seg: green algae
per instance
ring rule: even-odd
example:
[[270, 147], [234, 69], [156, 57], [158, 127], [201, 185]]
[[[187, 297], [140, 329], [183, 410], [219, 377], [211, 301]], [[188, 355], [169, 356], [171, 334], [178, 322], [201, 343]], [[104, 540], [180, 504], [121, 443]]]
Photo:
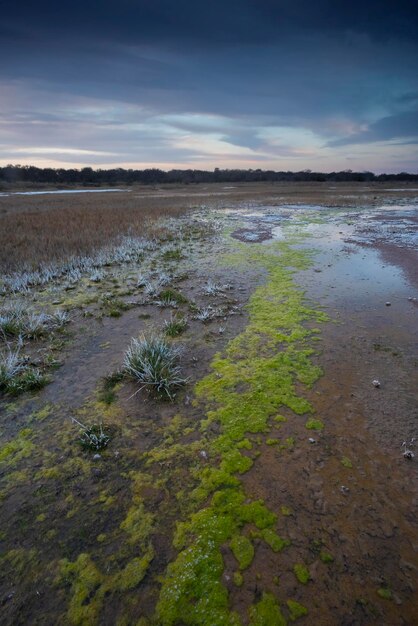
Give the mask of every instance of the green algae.
[[343, 466], [344, 467], [348, 469], [352, 469], [353, 467], [352, 461], [347, 457], [345, 456], [341, 458], [341, 463]]
[[286, 626], [286, 621], [280, 609], [280, 607], [274, 595], [270, 593], [264, 593], [260, 602], [250, 608], [250, 614], [251, 626]]
[[[286, 421], [277, 412], [283, 405], [298, 415], [314, 412], [311, 404], [297, 392], [297, 385], [301, 383], [309, 387], [318, 379], [322, 370], [311, 361], [315, 351], [307, 344], [314, 333], [304, 323], [326, 321], [326, 314], [305, 305], [303, 293], [294, 284], [290, 267], [301, 269], [310, 264], [306, 254], [281, 244], [279, 257], [274, 251], [260, 250], [252, 259], [268, 270], [268, 283], [257, 288], [248, 305], [250, 320], [244, 331], [229, 343], [224, 354], [216, 354], [211, 365], [212, 372], [196, 385], [196, 406], [206, 406], [206, 418], [201, 423], [202, 434], [208, 438], [204, 445], [212, 462], [210, 466], [196, 467], [191, 471], [198, 483], [192, 494], [192, 502], [203, 507], [189, 515], [188, 519], [178, 523], [173, 543], [179, 552], [176, 559], [169, 564], [162, 585], [156, 612], [157, 622], [163, 626], [170, 626], [178, 623], [210, 625], [239, 624], [238, 616], [228, 608], [228, 592], [222, 583], [223, 565], [222, 548], [228, 542], [242, 570], [250, 565], [254, 556], [254, 547], [244, 530], [248, 525], [259, 529], [259, 536], [275, 551], [283, 550], [290, 542], [279, 537], [273, 528], [278, 517], [261, 501], [248, 501], [240, 475], [249, 470], [254, 461], [240, 453], [240, 449], [262, 444], [262, 440], [249, 442], [248, 434], [269, 433], [271, 420]], [[269, 594], [264, 594], [262, 600], [251, 609], [251, 624], [286, 624], [275, 598]], [[215, 422], [220, 433], [209, 439], [210, 427]], [[294, 447], [294, 437], [287, 437], [284, 448]], [[162, 454], [151, 453], [150, 464]], [[304, 574], [297, 568], [299, 575], [304, 579]], [[187, 454], [183, 446], [182, 453]]]
[[230, 546], [233, 553], [238, 562], [240, 570], [244, 570], [252, 563], [254, 556], [254, 548], [252, 542], [246, 537], [242, 535], [235, 535], [230, 542]]
[[377, 590], [377, 594], [378, 594], [380, 598], [387, 600], [392, 600], [393, 598], [392, 590], [386, 587], [382, 587]]
[[298, 581], [303, 584], [307, 584], [310, 579], [310, 573], [307, 567], [303, 564], [295, 564], [293, 568], [294, 573]]
[[[131, 472], [132, 505], [129, 509], [125, 518], [121, 523], [119, 528], [127, 534], [126, 544], [130, 546], [136, 555], [129, 559], [123, 567], [112, 573], [102, 573], [89, 554], [85, 553], [80, 554], [74, 562], [65, 559], [60, 562], [60, 573], [57, 583], [71, 585], [70, 601], [67, 610], [67, 620], [75, 626], [83, 626], [100, 623], [100, 616], [106, 596], [118, 592], [126, 592], [138, 586], [144, 578], [155, 555], [150, 536], [153, 530], [154, 516], [145, 510], [141, 494], [142, 490], [149, 484], [150, 478], [141, 472]], [[107, 537], [102, 533], [96, 537], [99, 544], [105, 541]], [[107, 494], [102, 494], [106, 502], [108, 498]], [[123, 548], [118, 556], [123, 557]]]
[[67, 613], [68, 620], [75, 626], [83, 626], [89, 623], [92, 624], [97, 623], [99, 616], [103, 594], [102, 585], [104, 578], [91, 560], [88, 554], [82, 553], [73, 564], [66, 559], [61, 562], [61, 579], [70, 584], [72, 593]]
[[305, 427], [309, 430], [314, 430], [319, 431], [323, 430], [324, 426], [323, 422], [322, 421], [318, 419], [317, 419], [312, 418], [308, 419], [305, 425]]
[[270, 528], [267, 528], [262, 531], [261, 535], [266, 543], [267, 543], [274, 552], [279, 552], [290, 545], [290, 541], [282, 539], [275, 531]]
[[31, 438], [33, 434], [33, 430], [26, 428], [20, 431], [14, 439], [3, 445], [0, 449], [0, 463], [4, 463], [10, 467], [16, 465], [21, 460], [30, 456], [34, 450], [35, 446]]
[[289, 599], [286, 602], [289, 612], [289, 617], [291, 621], [295, 621], [300, 618], [308, 614], [308, 611], [306, 607], [294, 600]]
[[321, 551], [319, 556], [321, 561], [326, 564], [329, 564], [335, 561], [333, 555], [327, 552], [323, 551]]

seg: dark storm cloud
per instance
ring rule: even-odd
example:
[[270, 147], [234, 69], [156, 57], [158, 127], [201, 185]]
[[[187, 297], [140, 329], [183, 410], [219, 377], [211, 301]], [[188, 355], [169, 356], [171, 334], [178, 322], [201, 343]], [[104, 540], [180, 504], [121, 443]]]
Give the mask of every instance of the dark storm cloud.
[[3, 3], [2, 17], [5, 30], [11, 32], [48, 32], [52, 35], [54, 31], [102, 37], [126, 43], [138, 42], [175, 41], [180, 45], [185, 41], [198, 41], [199, 47], [206, 43], [267, 43], [292, 34], [296, 30], [312, 30], [324, 32], [331, 32], [351, 30], [381, 39], [415, 37], [418, 33], [417, 17], [418, 13], [417, 4], [414, 0], [370, 0], [366, 2], [357, 0], [341, 3], [328, 0], [265, 0], [258, 2], [251, 0], [213, 0], [209, 2], [198, 2], [190, 0], [138, 0], [100, 1], [87, 2], [79, 0], [70, 3], [39, 0], [35, 2], [9, 0]]
[[[0, 123], [0, 144], [21, 146], [47, 145], [116, 153], [134, 161], [141, 148], [153, 159], [199, 158], [198, 142], [189, 140], [191, 136], [222, 142], [221, 148], [242, 148], [262, 160], [273, 154], [299, 155], [300, 143], [293, 145], [291, 139], [270, 141], [266, 130], [275, 127], [308, 131], [317, 135], [317, 144], [332, 148], [394, 138], [411, 141], [413, 112], [416, 108], [418, 45], [418, 6], [416, 2], [358, 1], [339, 3], [322, 0], [263, 1], [243, 0], [196, 2], [189, 0], [131, 0], [60, 3], [3, 1], [0, 29], [0, 80], [12, 93], [0, 103], [4, 118]], [[50, 135], [42, 139], [45, 124], [50, 126]], [[392, 134], [397, 124], [403, 133]], [[212, 146], [210, 154], [217, 155], [217, 146]]]

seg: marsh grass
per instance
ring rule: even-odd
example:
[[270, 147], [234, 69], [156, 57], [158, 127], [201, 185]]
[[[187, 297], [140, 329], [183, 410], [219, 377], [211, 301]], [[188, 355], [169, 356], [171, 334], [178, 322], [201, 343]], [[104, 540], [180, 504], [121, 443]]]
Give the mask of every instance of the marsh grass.
[[140, 386], [139, 391], [146, 387], [159, 397], [172, 400], [175, 395], [175, 391], [186, 383], [186, 379], [181, 376], [181, 370], [177, 364], [180, 353], [180, 349], [168, 343], [165, 338], [158, 336], [142, 337], [138, 339], [133, 338], [124, 358], [124, 370], [128, 376], [139, 382]]
[[74, 418], [71, 420], [80, 427], [80, 436], [79, 440], [82, 447], [85, 449], [97, 452], [105, 448], [110, 441], [110, 437], [104, 430], [102, 423], [86, 426]]
[[0, 309], [0, 339], [20, 338], [35, 339], [45, 336], [49, 332], [61, 328], [69, 323], [70, 319], [69, 315], [66, 311], [58, 310], [51, 315], [41, 312], [37, 312], [18, 303], [16, 303]]
[[49, 382], [49, 378], [37, 368], [33, 368], [25, 362], [21, 355], [21, 343], [17, 347], [13, 348], [9, 345], [0, 352], [0, 393], [14, 395], [18, 395], [27, 391], [36, 390], [40, 389]]
[[173, 338], [179, 336], [184, 332], [187, 327], [187, 319], [183, 317], [179, 317], [172, 314], [170, 318], [164, 322], [164, 331], [165, 335]]
[[112, 404], [116, 399], [116, 395], [115, 388], [123, 379], [124, 375], [122, 371], [117, 371], [105, 377], [103, 381], [102, 385], [98, 393], [98, 400], [108, 405]]
[[11, 272], [36, 269], [40, 264], [54, 263], [74, 257], [82, 257], [96, 251], [112, 242], [117, 242], [121, 236], [144, 237], [168, 241], [174, 235], [157, 223], [159, 219], [165, 217], [177, 217], [187, 212], [187, 205], [168, 199], [138, 198], [133, 194], [125, 194], [102, 194], [100, 199], [91, 197], [96, 194], [82, 194], [75, 196], [17, 196], [0, 199], [0, 205], [5, 207], [5, 212], [0, 214], [0, 271]]

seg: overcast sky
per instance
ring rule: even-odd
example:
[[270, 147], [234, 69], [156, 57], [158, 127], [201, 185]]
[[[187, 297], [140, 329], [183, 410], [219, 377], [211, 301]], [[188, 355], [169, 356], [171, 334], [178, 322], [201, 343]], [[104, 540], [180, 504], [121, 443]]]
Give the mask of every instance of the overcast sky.
[[42, 0], [3, 0], [0, 25], [0, 164], [11, 163], [79, 167], [235, 168], [333, 171], [343, 169], [400, 172], [418, 172], [418, 2], [414, 0], [332, 0], [141, 0], [49, 2]]

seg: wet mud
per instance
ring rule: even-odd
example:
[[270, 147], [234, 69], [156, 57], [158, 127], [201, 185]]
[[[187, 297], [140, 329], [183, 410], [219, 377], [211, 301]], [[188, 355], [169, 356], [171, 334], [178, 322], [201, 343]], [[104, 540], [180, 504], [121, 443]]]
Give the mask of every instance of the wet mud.
[[[52, 382], [36, 394], [1, 399], [1, 624], [115, 624], [141, 626], [196, 624], [289, 624], [412, 626], [417, 623], [418, 589], [417, 456], [410, 461], [403, 458], [401, 442], [417, 437], [418, 378], [416, 205], [404, 191], [376, 192], [373, 188], [359, 193], [329, 191], [326, 205], [318, 194], [295, 189], [296, 204], [269, 189], [271, 203], [256, 197], [244, 206], [218, 207], [203, 216], [222, 225], [215, 237], [204, 236], [182, 259], [152, 262], [177, 275], [170, 285], [186, 298], [174, 311], [189, 319], [185, 333], [173, 341], [184, 346], [180, 362], [188, 382], [172, 402], [162, 402], [126, 379], [115, 383], [108, 398], [101, 394], [105, 378], [119, 369], [130, 337], [161, 329], [173, 311], [147, 300], [135, 277], [144, 267], [117, 268], [101, 286], [80, 286], [70, 292], [30, 294], [38, 305], [65, 298], [73, 319]], [[112, 440], [98, 458], [80, 447], [72, 416], [87, 424], [103, 422]], [[220, 286], [230, 282], [232, 288], [208, 295], [203, 292], [208, 279]], [[196, 320], [196, 313], [209, 305], [217, 314], [207, 321]], [[116, 315], [102, 293], [126, 304]]]

